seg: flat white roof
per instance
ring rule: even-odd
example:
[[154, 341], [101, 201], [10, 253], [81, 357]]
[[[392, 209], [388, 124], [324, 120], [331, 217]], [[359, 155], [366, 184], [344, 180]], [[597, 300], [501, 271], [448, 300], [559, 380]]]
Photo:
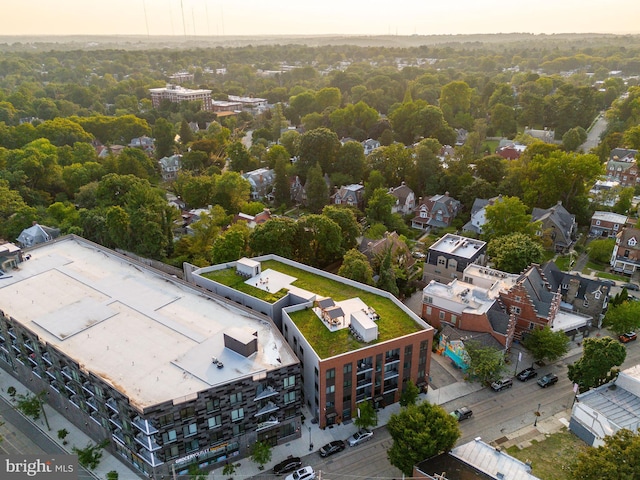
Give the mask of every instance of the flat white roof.
[[486, 242], [452, 234], [446, 234], [429, 248], [429, 250], [455, 255], [464, 258], [473, 258], [484, 245], [486, 245]]
[[462, 313], [463, 311], [481, 314], [489, 310], [495, 301], [496, 294], [492, 296], [490, 291], [455, 279], [447, 285], [432, 280], [423, 290], [423, 297], [430, 297], [432, 301], [426, 302], [435, 306], [440, 307], [453, 312]]
[[[19, 270], [12, 270], [12, 277], [0, 282], [0, 309], [38, 335], [41, 341], [51, 344], [127, 396], [133, 405], [141, 409], [170, 400], [177, 402], [214, 386], [298, 362], [279, 332], [271, 322], [238, 308], [233, 304], [207, 296], [198, 289], [134, 263], [110, 251], [78, 238], [70, 236], [55, 242], [46, 243], [29, 251], [31, 259], [19, 264]], [[258, 333], [258, 352], [247, 358], [224, 347], [223, 334], [235, 329]], [[212, 361], [212, 356], [223, 362], [225, 368], [218, 368]]]
[[605, 221], [614, 223], [625, 224], [627, 220], [627, 216], [611, 212], [601, 211], [597, 211], [593, 213], [592, 219]]

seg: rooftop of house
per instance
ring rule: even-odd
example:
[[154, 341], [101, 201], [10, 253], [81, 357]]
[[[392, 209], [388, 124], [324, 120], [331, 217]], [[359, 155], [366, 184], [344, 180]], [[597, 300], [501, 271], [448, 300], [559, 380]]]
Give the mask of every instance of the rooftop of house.
[[[252, 313], [224, 300], [205, 294], [200, 290], [168, 275], [160, 273], [121, 255], [75, 236], [68, 236], [29, 250], [31, 257], [0, 284], [0, 307], [5, 314], [34, 333], [43, 341], [53, 346], [127, 396], [133, 405], [141, 410], [159, 403], [192, 396], [201, 391], [247, 376], [297, 362], [296, 358], [273, 323], [265, 317]], [[235, 338], [257, 335], [257, 351], [247, 357], [225, 346], [225, 335]], [[221, 368], [211, 361], [214, 357], [225, 366]]]
[[532, 212], [532, 222], [549, 220], [550, 221], [559, 227], [561, 227], [564, 234], [569, 233], [575, 223], [575, 216], [568, 212], [563, 206], [561, 202], [559, 202], [548, 209], [534, 208]]
[[[388, 293], [365, 285], [361, 288], [342, 282], [341, 277], [292, 261], [278, 261], [278, 256], [270, 255], [265, 257], [257, 257], [261, 264], [262, 273], [258, 276], [240, 281], [234, 271], [233, 263], [229, 263], [229, 268], [204, 272], [193, 272], [247, 294], [272, 303], [282, 297], [281, 293], [292, 292], [299, 298], [309, 301], [330, 298], [344, 309], [348, 309], [345, 301], [359, 299], [357, 309], [361, 309], [363, 305], [374, 310], [379, 317], [375, 322], [378, 328], [378, 338], [372, 342], [361, 342], [350, 336], [348, 329], [329, 330], [313, 309], [304, 309], [290, 313], [290, 317], [321, 359], [326, 358], [417, 332], [432, 328], [395, 298], [389, 298]], [[259, 278], [267, 278], [267, 283], [260, 284]], [[269, 287], [269, 293], [264, 292], [265, 285]]]
[[423, 297], [425, 302], [434, 306], [443, 308], [449, 311], [460, 313], [465, 312], [480, 315], [487, 313], [495, 301], [495, 295], [491, 295], [487, 289], [478, 287], [471, 284], [462, 282], [455, 279], [448, 284], [443, 284], [433, 280], [423, 289]]
[[598, 220], [608, 222], [621, 224], [625, 224], [627, 220], [627, 216], [619, 214], [613, 212], [601, 211], [595, 211], [592, 217], [592, 220]]
[[486, 246], [486, 242], [448, 233], [433, 244], [429, 249], [430, 251], [446, 253], [469, 259], [474, 258], [482, 248]]

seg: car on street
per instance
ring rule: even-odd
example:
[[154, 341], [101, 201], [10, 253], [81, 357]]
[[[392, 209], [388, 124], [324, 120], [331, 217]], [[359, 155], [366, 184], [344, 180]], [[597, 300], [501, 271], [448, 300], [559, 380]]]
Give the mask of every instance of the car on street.
[[619, 336], [619, 340], [623, 343], [626, 343], [637, 340], [637, 334], [634, 332], [629, 332]]
[[537, 372], [533, 367], [529, 367], [517, 373], [517, 379], [521, 381], [525, 382], [537, 376]]
[[311, 466], [306, 466], [302, 468], [295, 471], [286, 477], [285, 476], [285, 480], [313, 480], [316, 476], [315, 472]]
[[295, 470], [300, 468], [302, 465], [301, 459], [298, 457], [289, 457], [273, 467], [273, 473], [276, 475], [280, 475], [291, 472]]
[[495, 381], [491, 384], [491, 388], [495, 391], [500, 391], [504, 389], [511, 388], [513, 383], [511, 378], [505, 378]]
[[545, 375], [537, 381], [538, 385], [542, 387], [543, 388], [545, 388], [558, 382], [558, 376], [552, 373], [550, 373]]
[[361, 429], [353, 435], [347, 439], [348, 444], [352, 447], [364, 442], [370, 439], [373, 435], [373, 431], [366, 429]]
[[414, 251], [413, 253], [412, 251], [412, 256], [417, 259], [425, 259], [427, 255], [419, 251]]
[[449, 414], [454, 417], [459, 421], [461, 421], [467, 419], [471, 417], [473, 413], [472, 410], [465, 406], [455, 410]]
[[637, 285], [632, 283], [625, 283], [621, 285], [622, 288], [626, 288], [627, 290], [640, 291], [640, 286]]
[[327, 457], [334, 454], [344, 450], [346, 446], [344, 441], [340, 440], [335, 440], [337, 441], [332, 441], [325, 445], [319, 449], [319, 453], [321, 457]]

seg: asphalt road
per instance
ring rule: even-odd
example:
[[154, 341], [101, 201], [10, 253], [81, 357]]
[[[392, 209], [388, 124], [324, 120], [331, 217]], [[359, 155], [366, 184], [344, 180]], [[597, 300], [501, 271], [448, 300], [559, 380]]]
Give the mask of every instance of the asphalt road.
[[602, 114], [600, 114], [594, 125], [588, 133], [587, 139], [583, 145], [578, 149], [588, 153], [590, 149], [596, 147], [600, 142], [600, 136], [602, 132], [606, 129], [607, 122]]

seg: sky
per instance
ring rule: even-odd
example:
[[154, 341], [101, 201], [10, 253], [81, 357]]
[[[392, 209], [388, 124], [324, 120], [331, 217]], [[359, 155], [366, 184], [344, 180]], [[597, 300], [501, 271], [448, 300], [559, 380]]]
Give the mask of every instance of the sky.
[[589, 33], [640, 34], [640, 0], [451, 0], [447, 1], [417, 0], [270, 0], [0, 0], [1, 21], [0, 35], [163, 35], [186, 36], [281, 35], [422, 35], [504, 33], [520, 32], [537, 34], [570, 33]]

